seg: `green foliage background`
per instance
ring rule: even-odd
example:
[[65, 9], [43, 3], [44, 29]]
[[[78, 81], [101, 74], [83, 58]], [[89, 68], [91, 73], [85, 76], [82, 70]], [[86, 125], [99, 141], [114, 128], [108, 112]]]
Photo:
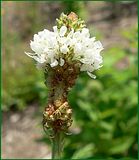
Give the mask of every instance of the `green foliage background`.
[[[134, 25], [130, 28], [126, 28], [119, 33], [122, 38], [126, 39], [129, 45], [123, 48], [122, 41], [105, 49], [103, 54], [104, 58], [104, 63], [102, 69], [96, 72], [97, 76], [96, 80], [90, 79], [87, 75], [82, 73], [78, 79], [75, 87], [71, 91], [69, 95], [69, 100], [72, 107], [73, 105], [74, 115], [74, 127], [73, 134], [67, 138], [63, 157], [67, 158], [71, 158], [75, 159], [80, 158], [110, 158], [108, 159], [125, 157], [130, 159], [137, 158], [137, 62], [137, 26]], [[46, 18], [44, 17], [40, 20], [40, 16], [37, 12], [37, 7], [40, 5], [39, 2], [31, 3], [27, 7], [25, 2], [20, 4], [18, 9], [19, 11], [24, 3], [22, 11], [23, 10], [27, 11], [24, 23], [22, 27], [23, 32], [7, 30], [9, 26], [6, 26], [4, 19], [2, 30], [3, 31], [2, 38], [3, 42], [2, 47], [2, 109], [4, 112], [16, 107], [16, 110], [24, 110], [31, 103], [37, 102], [40, 107], [40, 111], [43, 110], [43, 106], [45, 105], [47, 97], [47, 89], [43, 82], [43, 73], [37, 70], [33, 62], [23, 52], [29, 50], [29, 41], [34, 33], [46, 27], [43, 22]], [[76, 3], [76, 8], [74, 2], [70, 3], [66, 2], [61, 2], [60, 6], [64, 6], [65, 12], [76, 11], [83, 17], [87, 17], [87, 14], [84, 9], [84, 3], [80, 2]], [[103, 34], [99, 31], [96, 36], [98, 38], [103, 38]], [[52, 25], [47, 24], [48, 28]], [[37, 19], [40, 24], [36, 23]], [[37, 18], [34, 20], [35, 14]], [[33, 10], [28, 10], [32, 7]]]

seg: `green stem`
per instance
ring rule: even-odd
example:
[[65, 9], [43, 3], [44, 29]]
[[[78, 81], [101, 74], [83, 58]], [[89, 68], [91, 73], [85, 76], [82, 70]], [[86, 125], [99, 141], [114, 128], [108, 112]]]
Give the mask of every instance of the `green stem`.
[[56, 131], [58, 132], [55, 132], [54, 137], [52, 139], [52, 159], [61, 159], [62, 152], [63, 148], [63, 133], [59, 132], [61, 131]]

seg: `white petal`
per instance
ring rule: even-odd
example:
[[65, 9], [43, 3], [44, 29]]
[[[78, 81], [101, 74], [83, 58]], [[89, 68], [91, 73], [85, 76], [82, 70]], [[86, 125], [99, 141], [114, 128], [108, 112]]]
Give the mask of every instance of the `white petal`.
[[34, 56], [34, 58], [33, 56], [34, 60], [38, 61], [37, 62], [42, 64], [42, 63], [46, 62], [45, 58], [40, 56]]
[[40, 38], [44, 38], [45, 34], [44, 35], [44, 31], [42, 31], [38, 32], [39, 39]]
[[58, 61], [57, 60], [53, 60], [55, 61], [51, 63], [50, 66], [53, 67], [57, 66], [58, 65]]
[[96, 76], [90, 72], [87, 71], [87, 73], [91, 78], [96, 79]]
[[67, 41], [67, 37], [60, 37], [58, 40], [60, 44], [64, 45], [66, 42]]
[[40, 38], [38, 34], [35, 34], [33, 40], [35, 41], [39, 41]]
[[60, 66], [63, 66], [65, 62], [64, 59], [60, 58]]
[[89, 31], [89, 29], [87, 28], [83, 28], [82, 31], [82, 33], [88, 33]]
[[92, 72], [94, 71], [94, 66], [93, 66], [89, 64], [83, 64], [80, 69], [81, 71], [85, 71]]
[[37, 55], [35, 52], [34, 54], [25, 52], [25, 54], [26, 54], [30, 57], [37, 61], [38, 63], [42, 63], [46, 62], [45, 57], [45, 55], [41, 54], [43, 55]]
[[102, 43], [100, 41], [96, 41], [95, 43], [94, 41], [94, 44], [97, 49], [101, 49], [102, 51], [103, 48]]
[[71, 38], [72, 37], [74, 33], [74, 30], [73, 27], [67, 36], [69, 38]]
[[64, 36], [67, 31], [67, 27], [66, 26], [62, 26], [60, 29], [60, 34], [59, 32], [60, 36]]
[[63, 45], [60, 49], [61, 52], [65, 54], [69, 51], [68, 47], [65, 45]]
[[44, 34], [48, 35], [50, 32], [49, 30], [45, 29], [44, 28], [44, 32], [43, 30]]
[[39, 43], [37, 43], [33, 41], [31, 41], [30, 46], [33, 51], [37, 53], [40, 53], [40, 55], [43, 51], [43, 46]]
[[73, 38], [80, 38], [81, 35], [79, 31], [78, 31], [74, 33]]
[[46, 48], [42, 51], [45, 53], [47, 53], [49, 51], [48, 47], [44, 47]]
[[76, 43], [74, 49], [75, 54], [76, 53], [80, 53], [82, 49], [82, 47], [80, 43]]
[[91, 40], [90, 41], [94, 42], [96, 38], [97, 37], [93, 37], [89, 39]]
[[77, 39], [73, 38], [72, 38], [69, 43], [70, 43], [70, 46], [74, 46], [77, 42]]
[[25, 54], [32, 58], [34, 58], [32, 57], [36, 55], [36, 53], [33, 53], [25, 52]]
[[57, 26], [53, 26], [53, 29], [56, 34], [58, 31]]
[[55, 57], [55, 52], [52, 50], [48, 50], [47, 52], [47, 56], [52, 59], [53, 59], [54, 55]]
[[89, 29], [85, 28], [82, 29], [82, 34], [86, 37], [90, 37]]

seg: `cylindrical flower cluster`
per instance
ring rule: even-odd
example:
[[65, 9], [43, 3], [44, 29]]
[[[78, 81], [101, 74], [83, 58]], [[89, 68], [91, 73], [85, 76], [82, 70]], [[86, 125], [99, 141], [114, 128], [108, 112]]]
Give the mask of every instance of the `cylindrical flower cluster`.
[[90, 37], [89, 29], [86, 28], [84, 21], [77, 17], [75, 13], [71, 12], [68, 16], [62, 13], [59, 19], [57, 19], [57, 25], [53, 27], [53, 32], [46, 29], [43, 30], [34, 35], [33, 41], [30, 42], [31, 49], [35, 52], [33, 53], [25, 53], [30, 57], [36, 60], [38, 68], [42, 68], [45, 74], [46, 80], [46, 84], [49, 89], [49, 96], [48, 103], [43, 115], [44, 115], [43, 123], [44, 127], [48, 130], [61, 130], [65, 132], [67, 131], [69, 127], [72, 123], [71, 117], [72, 111], [68, 103], [67, 98], [68, 91], [74, 84], [77, 77], [81, 71], [86, 71], [89, 76], [95, 79], [95, 75], [92, 74], [93, 71], [99, 69], [102, 65], [102, 57], [100, 53], [103, 49], [103, 47], [100, 41], [96, 41], [94, 37]]

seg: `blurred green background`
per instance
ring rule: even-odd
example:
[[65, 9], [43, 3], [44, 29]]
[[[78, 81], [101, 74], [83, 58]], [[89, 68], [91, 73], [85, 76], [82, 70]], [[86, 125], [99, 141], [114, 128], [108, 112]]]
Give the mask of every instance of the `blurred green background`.
[[82, 159], [86, 158], [91, 159], [102, 159], [106, 158], [113, 159], [121, 158], [126, 159], [137, 159], [137, 72], [137, 29], [137, 2], [104, 2], [82, 1], [78, 2], [72, 1], [46, 2], [22, 2], [10, 1], [8, 2], [2, 2], [2, 111], [3, 115], [2, 136], [2, 158], [50, 158], [51, 153], [49, 140], [44, 134], [41, 126], [42, 112], [47, 100], [47, 89], [44, 84], [44, 80], [43, 73], [36, 69], [35, 62], [24, 54], [25, 51], [31, 51], [29, 45], [30, 41], [35, 33], [46, 28], [51, 30], [55, 24], [55, 20], [62, 12], [67, 13], [73, 11], [85, 20], [92, 36], [96, 36], [97, 39], [101, 41], [104, 47], [103, 55], [104, 59], [103, 67], [95, 73], [98, 77], [95, 81], [83, 73], [79, 77], [75, 86], [69, 94], [69, 100], [74, 112], [73, 118], [74, 123], [70, 131], [72, 134], [66, 138], [63, 157], [70, 159]]

